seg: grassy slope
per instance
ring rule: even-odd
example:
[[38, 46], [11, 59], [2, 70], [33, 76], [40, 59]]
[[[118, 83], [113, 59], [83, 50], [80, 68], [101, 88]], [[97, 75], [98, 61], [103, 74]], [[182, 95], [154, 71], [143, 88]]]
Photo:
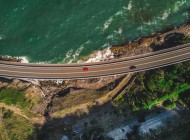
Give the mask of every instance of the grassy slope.
[[8, 88], [10, 89], [4, 89], [0, 90], [0, 101], [2, 101], [6, 103], [8, 105], [13, 105], [11, 104], [16, 105], [17, 105], [22, 108], [24, 108], [28, 107], [30, 103], [26, 101], [26, 99], [24, 95], [25, 93], [21, 91], [17, 90], [19, 89], [14, 89]]
[[1, 108], [0, 111], [2, 118], [1, 117], [2, 121], [0, 123], [0, 139], [5, 140], [23, 140], [28, 139], [33, 137], [33, 134], [35, 130], [35, 127], [24, 118], [20, 117], [21, 116], [16, 115], [11, 111], [10, 110], [6, 110], [3, 108]]

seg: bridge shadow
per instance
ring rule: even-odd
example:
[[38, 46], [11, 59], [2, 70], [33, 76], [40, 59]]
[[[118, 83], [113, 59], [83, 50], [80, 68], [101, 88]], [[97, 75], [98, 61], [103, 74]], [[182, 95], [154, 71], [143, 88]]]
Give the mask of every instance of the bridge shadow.
[[[57, 118], [53, 118], [53, 119], [48, 115], [46, 114], [45, 118], [46, 118], [45, 124], [42, 126], [36, 126], [36, 130], [32, 136], [28, 137], [28, 140], [79, 140], [91, 140], [89, 139], [96, 140], [112, 140], [103, 134], [104, 130], [105, 129], [101, 126], [104, 124], [100, 124], [99, 119], [100, 116], [107, 115], [112, 115], [113, 111], [112, 104], [109, 102], [103, 105], [99, 105], [96, 101], [93, 106], [90, 108], [88, 113], [81, 112], [81, 110], [78, 110], [74, 113], [68, 115], [64, 117]], [[111, 109], [112, 111], [109, 110]]]
[[[41, 127], [37, 126], [38, 128], [34, 134], [32, 135], [34, 136], [29, 137], [28, 140], [112, 140], [104, 135], [105, 129], [103, 126], [108, 124], [106, 121], [103, 125], [99, 120], [101, 114], [106, 116], [106, 114], [113, 115], [114, 112], [113, 112], [108, 109], [104, 109], [105, 106], [110, 106], [110, 104], [108, 103], [102, 106], [96, 105], [91, 109], [90, 109], [89, 113], [84, 113], [79, 115], [78, 112], [65, 116], [67, 117], [59, 118], [55, 118], [53, 119], [46, 117], [46, 123], [42, 126]], [[130, 140], [139, 140], [139, 136], [138, 131], [134, 131], [139, 128], [139, 125], [134, 125], [134, 127], [132, 127], [133, 131], [132, 133], [126, 133], [126, 137]], [[146, 111], [136, 112], [137, 118], [136, 118], [138, 123], [140, 124], [144, 122], [145, 122], [146, 115], [147, 115], [152, 112], [152, 110]], [[188, 140], [188, 139], [190, 135], [190, 127], [186, 127], [186, 132], [188, 132], [184, 134], [186, 139], [184, 140]], [[165, 110], [164, 108], [155, 107], [155, 113], [159, 114]], [[167, 132], [160, 136], [166, 138], [170, 138], [171, 134], [171, 133]], [[75, 125], [75, 124], [78, 120], [80, 123], [80, 119], [82, 122], [81, 126]], [[84, 118], [91, 117], [89, 116], [94, 116], [90, 119], [92, 120], [83, 121]], [[170, 121], [167, 121], [167, 125], [170, 126]], [[99, 110], [104, 110], [104, 113], [103, 113]], [[183, 127], [183, 124], [180, 124], [181, 127]], [[153, 133], [155, 131], [151, 130], [152, 134]], [[120, 119], [118, 116], [118, 120]], [[187, 121], [188, 123], [189, 125], [189, 121]]]

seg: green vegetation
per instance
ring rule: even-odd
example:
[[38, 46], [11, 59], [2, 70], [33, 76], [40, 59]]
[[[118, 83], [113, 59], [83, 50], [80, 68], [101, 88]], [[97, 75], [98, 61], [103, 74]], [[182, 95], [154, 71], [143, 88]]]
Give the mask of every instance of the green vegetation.
[[163, 102], [163, 106], [168, 109], [172, 109], [176, 107], [176, 105], [174, 101], [170, 100], [166, 100]]
[[[126, 92], [126, 94], [118, 96], [115, 100], [114, 102], [116, 106], [120, 106], [126, 108], [126, 107], [130, 107], [133, 111], [143, 110], [147, 110], [153, 108], [153, 107], [158, 105], [164, 107], [168, 109], [173, 108], [176, 106], [176, 102], [180, 101], [181, 99], [181, 94], [186, 91], [190, 90], [190, 62], [188, 61], [189, 62], [180, 63], [175, 65], [157, 69], [141, 73], [136, 74], [136, 79], [133, 86]], [[186, 95], [183, 94], [183, 102], [190, 102], [190, 96], [189, 98], [185, 98], [188, 94], [187, 92]]]
[[10, 110], [6, 110], [3, 108], [1, 108], [0, 111], [0, 139], [3, 140], [20, 140], [33, 139], [33, 136], [32, 136], [35, 130], [35, 127], [26, 120], [25, 119], [14, 114]]
[[12, 105], [12, 104], [20, 106], [21, 108], [25, 108], [25, 107], [29, 106], [29, 102], [27, 102], [24, 94], [26, 93], [20, 91], [16, 89], [3, 89], [1, 90], [0, 91], [0, 101], [4, 101], [7, 105]]
[[190, 38], [187, 37], [183, 37], [179, 42], [181, 44], [183, 44], [190, 43]]
[[[144, 106], [143, 108], [146, 109], [150, 109], [158, 103], [161, 102], [161, 103], [167, 101], [171, 99], [175, 101], [176, 98], [178, 98], [178, 95], [183, 92], [189, 89], [190, 89], [190, 85], [186, 84], [182, 84], [182, 85], [179, 86], [181, 87], [176, 87], [171, 94], [167, 94], [160, 98], [154, 100], [149, 104]], [[173, 101], [173, 107], [175, 103]], [[168, 108], [167, 106], [166, 108]]]
[[188, 106], [190, 106], [190, 90], [188, 90], [186, 91], [181, 94], [180, 94], [179, 98], [180, 96], [180, 98], [183, 102], [184, 103]]

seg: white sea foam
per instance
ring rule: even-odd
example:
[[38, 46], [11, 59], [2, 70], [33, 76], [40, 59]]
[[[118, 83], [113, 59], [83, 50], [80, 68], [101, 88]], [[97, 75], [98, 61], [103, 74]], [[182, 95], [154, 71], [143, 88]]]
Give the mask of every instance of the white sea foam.
[[22, 9], [23, 10], [27, 8], [27, 6], [23, 6]]
[[75, 51], [73, 49], [69, 50], [66, 54], [66, 56], [63, 60], [62, 62], [67, 62], [69, 65], [69, 63], [73, 63], [74, 61], [81, 62], [76, 60], [78, 59], [78, 58], [81, 52], [84, 50], [85, 46], [89, 44], [90, 43], [92, 42], [90, 40], [88, 41], [83, 44]]
[[109, 43], [105, 43], [102, 47], [103, 49], [104, 47], [104, 49], [109, 47], [111, 45]]
[[69, 60], [70, 59], [71, 59], [73, 53], [73, 49], [70, 50], [66, 52], [68, 53], [65, 54], [65, 58], [61, 61], [64, 62], [65, 62]]
[[164, 20], [168, 18], [170, 14], [171, 10], [170, 9], [165, 11], [164, 11], [163, 15], [161, 17], [162, 20]]
[[[11, 58], [9, 59], [14, 58], [22, 60], [21, 61], [21, 63], [30, 63], [29, 58], [26, 56], [18, 56], [14, 57], [6, 55], [3, 57]], [[36, 64], [48, 64], [52, 62], [50, 61], [45, 61], [41, 62], [33, 62]]]
[[78, 57], [83, 50], [84, 49], [84, 45], [82, 45], [75, 51], [76, 52], [72, 55], [75, 60], [77, 56]]
[[144, 27], [142, 25], [138, 27], [137, 30], [143, 31]]
[[[160, 20], [165, 20], [169, 17], [171, 13], [171, 9], [167, 9], [169, 10], [165, 10], [162, 15], [158, 17], [154, 17], [151, 21], [145, 22], [143, 22], [143, 24], [149, 26], [153, 25], [158, 27], [158, 24], [160, 24]], [[139, 25], [138, 30], [142, 30], [142, 26], [140, 26]]]
[[132, 1], [130, 1], [127, 7], [127, 9], [129, 12], [132, 8]]
[[4, 35], [0, 35], [0, 40], [2, 40], [6, 37]]
[[109, 37], [108, 35], [106, 39], [113, 39], [114, 38], [114, 34], [110, 34]]
[[119, 11], [118, 11], [112, 16], [104, 23], [103, 31], [104, 31], [109, 28], [110, 25], [114, 19], [114, 17], [120, 16], [124, 14], [123, 13], [128, 9], [125, 7], [123, 7], [123, 9]]
[[[159, 20], [162, 20], [161, 17], [156, 17], [152, 19], [152, 21], [148, 21], [148, 22], [143, 22], [144, 25], [148, 25], [149, 26], [153, 25], [153, 26], [157, 26], [159, 24]], [[139, 29], [143, 27], [139, 27]], [[160, 19], [158, 20], [158, 19]]]
[[180, 7], [184, 5], [185, 4], [187, 4], [187, 1], [185, 0], [181, 0], [176, 2], [175, 2], [174, 6], [174, 10], [172, 11], [177, 12], [180, 8]]
[[51, 64], [53, 62], [51, 61], [46, 61], [42, 62], [36, 62], [36, 64]]
[[128, 10], [126, 6], [123, 7], [124, 10]]
[[24, 56], [20, 56], [16, 58], [21, 59], [21, 63], [29, 63], [29, 61], [28, 57]]
[[183, 15], [184, 16], [188, 18], [189, 17], [189, 13], [188, 12], [184, 12]]
[[105, 60], [114, 58], [114, 56], [109, 46], [108, 48], [107, 48], [102, 51], [98, 51], [94, 54], [92, 54], [88, 60], [87, 59], [86, 63], [95, 62], [104, 61]]
[[149, 21], [147, 22], [143, 23], [147, 25], [151, 25], [153, 24]]
[[104, 27], [103, 30], [105, 30], [109, 28], [109, 26], [113, 20], [113, 16], [112, 16], [104, 23]]
[[70, 58], [73, 52], [73, 49], [69, 50], [66, 54], [66, 59]]
[[117, 33], [120, 34], [123, 32], [123, 29], [121, 28], [120, 27]]
[[113, 31], [117, 34], [121, 34], [123, 32], [122, 28], [118, 28], [120, 29]]
[[123, 14], [123, 10], [121, 10], [117, 12], [114, 16], [122, 15]]
[[66, 63], [69, 64], [73, 63], [74, 59], [71, 59]]

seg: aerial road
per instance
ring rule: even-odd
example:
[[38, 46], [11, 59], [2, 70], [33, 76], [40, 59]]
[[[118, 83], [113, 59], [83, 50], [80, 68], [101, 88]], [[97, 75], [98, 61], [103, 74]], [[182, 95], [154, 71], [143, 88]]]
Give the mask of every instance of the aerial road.
[[3, 61], [0, 61], [0, 77], [24, 78], [35, 79], [79, 79], [99, 77], [104, 77], [114, 75], [118, 75], [130, 73], [143, 71], [174, 64], [185, 61], [190, 60], [190, 43], [187, 44], [158, 51], [141, 55], [130, 57], [119, 59], [104, 61], [91, 63], [69, 64], [41, 64], [23, 63], [19, 63]]

